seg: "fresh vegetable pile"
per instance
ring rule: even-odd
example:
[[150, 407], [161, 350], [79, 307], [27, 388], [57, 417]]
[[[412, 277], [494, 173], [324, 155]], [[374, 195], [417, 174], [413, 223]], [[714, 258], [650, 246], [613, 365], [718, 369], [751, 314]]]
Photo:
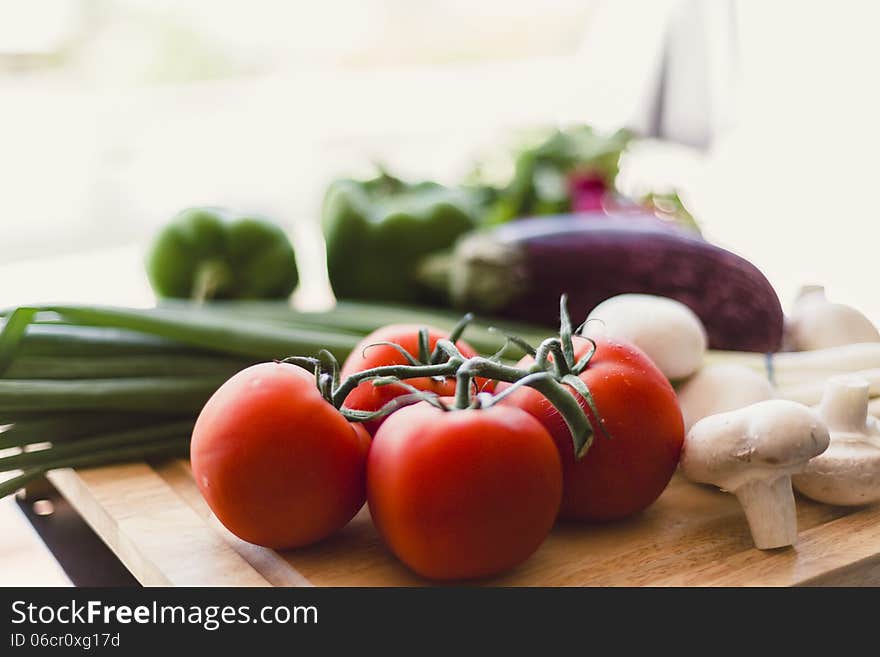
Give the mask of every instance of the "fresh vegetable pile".
[[[661, 495], [680, 463], [684, 477], [731, 491], [741, 503], [758, 549], [786, 547], [798, 538], [794, 491], [829, 504], [856, 505], [880, 501], [880, 412], [880, 331], [856, 309], [827, 300], [821, 287], [806, 287], [787, 319], [771, 284], [753, 264], [704, 240], [676, 194], [650, 194], [637, 202], [623, 198], [613, 187], [622, 153], [631, 137], [623, 132], [603, 138], [586, 127], [557, 132], [517, 154], [511, 180], [496, 186], [480, 180], [456, 187], [405, 182], [384, 171], [370, 181], [337, 180], [328, 190], [322, 210], [329, 276], [340, 302], [332, 311], [305, 313], [263, 299], [285, 299], [299, 282], [294, 250], [281, 229], [269, 221], [208, 207], [182, 211], [158, 236], [147, 259], [148, 276], [163, 305], [152, 309], [57, 305], [9, 309], [0, 316], [0, 497], [53, 469], [190, 455], [195, 481], [216, 517], [242, 540], [277, 549], [299, 548], [322, 540], [344, 527], [366, 503], [379, 535], [406, 566], [427, 578], [453, 580], [490, 576], [514, 567], [536, 551], [559, 518], [580, 522], [620, 520], [646, 508]], [[442, 303], [511, 320], [495, 326], [444, 311], [347, 299]], [[587, 315], [583, 325], [571, 326], [567, 301]], [[558, 334], [516, 320], [546, 327], [558, 318]]]
[[[555, 337], [517, 325], [491, 331], [468, 315], [458, 321], [440, 313], [347, 304], [330, 313], [298, 313], [266, 303], [173, 304], [150, 310], [53, 305], [7, 311], [0, 339], [0, 423], [0, 471], [18, 473], [3, 482], [0, 493], [7, 494], [48, 470], [190, 454], [194, 479], [218, 519], [242, 539], [273, 548], [296, 548], [319, 541], [345, 526], [367, 500], [378, 531], [392, 552], [417, 573], [432, 579], [463, 579], [491, 575], [515, 566], [538, 548], [559, 516], [584, 520], [620, 518], [651, 505], [672, 477], [683, 438], [683, 424], [674, 393], [666, 378], [638, 348], [616, 340], [579, 338], [570, 322], [563, 298], [561, 331]], [[378, 327], [379, 317], [395, 317], [399, 322]], [[519, 364], [508, 359], [526, 351]], [[25, 369], [39, 378], [21, 379]]]
[[[453, 329], [458, 317], [443, 312], [344, 302], [328, 313], [303, 313], [292, 310], [286, 303], [250, 302], [216, 302], [197, 306], [171, 302], [153, 309], [70, 306], [27, 307], [6, 311], [0, 321], [0, 471], [15, 477], [0, 481], [0, 495], [12, 493], [28, 481], [55, 467], [80, 467], [145, 458], [187, 454], [189, 435], [196, 417], [211, 394], [234, 373], [251, 364], [298, 353], [316, 353], [323, 348], [344, 359], [366, 335], [391, 320]], [[471, 322], [468, 336], [475, 349], [492, 354], [505, 345], [502, 334], [489, 331], [485, 324]], [[509, 325], [505, 328], [538, 340], [542, 335], [526, 327]]]
[[517, 565], [538, 549], [559, 516], [584, 520], [605, 520], [627, 516], [651, 505], [668, 483], [677, 464], [685, 430], [672, 386], [639, 349], [617, 341], [574, 337], [563, 298], [561, 332], [533, 347], [521, 337], [508, 338], [531, 354], [515, 365], [502, 363], [500, 353], [481, 357], [460, 339], [469, 317], [449, 332], [410, 325], [389, 326], [369, 335], [341, 366], [329, 351], [250, 366], [227, 381], [206, 403], [193, 432], [191, 456], [194, 479], [218, 519], [240, 538], [272, 548], [297, 548], [319, 541], [345, 526], [367, 499], [373, 523], [391, 551], [415, 572], [432, 579], [464, 579], [492, 575]]
[[855, 308], [827, 300], [822, 289], [811, 285], [803, 291], [786, 320], [785, 343], [795, 351], [775, 353], [706, 352], [705, 328], [687, 307], [674, 300], [628, 293], [603, 301], [591, 314], [588, 335], [606, 334], [631, 340], [659, 363], [665, 375], [680, 380], [677, 394], [687, 431], [681, 454], [681, 473], [695, 482], [713, 484], [735, 495], [743, 508], [756, 548], [773, 549], [794, 545], [799, 535], [794, 490], [816, 501], [841, 506], [858, 506], [880, 502], [880, 426], [876, 417], [880, 359], [880, 334], [871, 321]]
[[[757, 548], [772, 549], [795, 543], [797, 531], [793, 486], [805, 496], [831, 504], [856, 505], [880, 501], [880, 428], [871, 413], [870, 397], [878, 393], [868, 368], [880, 368], [880, 342], [845, 343], [850, 335], [871, 337], [864, 317], [852, 308], [814, 299], [806, 319], [793, 312], [791, 326], [800, 338], [835, 345], [812, 351], [765, 354], [707, 352], [707, 329], [687, 306], [670, 298], [625, 294], [600, 303], [579, 327], [572, 327], [563, 298], [559, 335], [518, 325], [492, 331], [468, 315], [460, 319], [440, 312], [344, 302], [327, 313], [299, 313], [269, 302], [172, 303], [150, 310], [55, 305], [4, 312], [0, 354], [0, 471], [14, 474], [0, 485], [6, 495], [47, 470], [191, 454], [194, 479], [220, 522], [243, 539], [277, 549], [313, 544], [343, 528], [366, 502], [378, 532], [392, 552], [413, 571], [432, 579], [463, 579], [493, 575], [519, 564], [538, 548], [558, 518], [591, 522], [625, 518], [649, 506], [663, 492], [680, 460], [685, 477], [731, 490], [742, 503]], [[790, 382], [811, 380], [809, 391]]]
[[[453, 187], [430, 181], [408, 183], [382, 169], [376, 178], [360, 181], [343, 178], [332, 183], [325, 194], [322, 214], [329, 278], [336, 297], [413, 303], [446, 304], [478, 312], [515, 316], [513, 300], [530, 290], [518, 308], [524, 308], [539, 296], [546, 301], [527, 312], [529, 320], [551, 327], [555, 322], [555, 300], [562, 294], [600, 300], [624, 262], [593, 286], [590, 275], [580, 274], [581, 284], [574, 286], [567, 270], [557, 276], [539, 269], [545, 262], [523, 262], [523, 258], [500, 262], [485, 260], [476, 272], [461, 266], [463, 243], [485, 235], [494, 240], [511, 231], [523, 243], [533, 227], [514, 228], [524, 218], [569, 213], [575, 227], [583, 217], [651, 218], [651, 225], [678, 228], [688, 237], [699, 240], [699, 229], [676, 192], [650, 193], [637, 200], [625, 197], [615, 186], [621, 157], [633, 137], [624, 130], [606, 136], [585, 125], [545, 131], [505, 159], [507, 176], [490, 175], [491, 164], [478, 163], [471, 178]], [[563, 262], [588, 263], [601, 248], [602, 235], [557, 236], [562, 247], [550, 257], [562, 256]], [[635, 292], [664, 293], [626, 277], [610, 293]], [[675, 265], [686, 264], [701, 249], [684, 247], [669, 254]], [[696, 284], [684, 281], [682, 295], [694, 294]], [[645, 244], [654, 238], [650, 232], [638, 241]], [[597, 242], [597, 248], [583, 248], [589, 242]], [[661, 265], [647, 262], [647, 269]], [[549, 227], [560, 223], [547, 219]], [[448, 266], [454, 252], [454, 268]]]
[[769, 353], [780, 349], [783, 333], [783, 312], [775, 290], [753, 263], [705, 241], [696, 234], [645, 214], [609, 215], [592, 214], [525, 219], [471, 234], [459, 241], [451, 254], [444, 254], [426, 262], [425, 278], [445, 291], [452, 304], [543, 325], [555, 314], [555, 297], [567, 292], [575, 307], [591, 310], [610, 297], [628, 292], [672, 298], [688, 306], [705, 325], [711, 348]]

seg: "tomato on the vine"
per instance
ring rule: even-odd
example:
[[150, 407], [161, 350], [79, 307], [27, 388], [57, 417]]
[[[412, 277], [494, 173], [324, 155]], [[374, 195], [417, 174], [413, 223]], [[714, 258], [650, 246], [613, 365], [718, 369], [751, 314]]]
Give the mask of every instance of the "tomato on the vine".
[[[579, 394], [571, 390], [587, 414], [595, 430], [593, 444], [581, 460], [576, 460], [569, 431], [559, 413], [542, 394], [531, 388], [521, 388], [500, 403], [525, 410], [540, 421], [556, 442], [562, 459], [564, 475], [564, 493], [560, 513], [563, 518], [600, 521], [622, 518], [644, 509], [656, 500], [668, 484], [677, 466], [684, 438], [684, 423], [674, 390], [652, 361], [635, 346], [618, 341], [605, 339], [597, 341], [594, 356], [578, 377], [587, 385], [598, 411], [598, 418]], [[594, 346], [584, 338], [574, 337], [574, 360], [582, 359]], [[528, 367], [535, 361], [528, 355], [520, 361], [519, 367]], [[499, 393], [508, 384], [498, 384]]]
[[221, 386], [207, 402], [195, 425], [191, 446], [192, 472], [201, 493], [216, 516], [232, 533], [249, 542], [273, 548], [292, 548], [316, 542], [344, 526], [363, 505], [365, 498], [365, 470], [370, 438], [362, 426], [350, 423], [320, 392], [311, 373], [294, 365], [282, 363], [262, 363], [244, 369]]
[[367, 474], [368, 503], [375, 526], [393, 553], [416, 573], [432, 579], [465, 579], [492, 575], [512, 567], [526, 559], [537, 549], [554, 524], [562, 494], [562, 471], [558, 451], [546, 430], [530, 414], [511, 407], [494, 406], [485, 409], [443, 410], [423, 401], [394, 413], [377, 432], [368, 457]]
[[[378, 329], [367, 336], [357, 345], [344, 362], [341, 371], [341, 378], [366, 370], [384, 366], [408, 364], [408, 360], [399, 350], [385, 343], [396, 344], [417, 359], [419, 354], [419, 333], [423, 326], [412, 324], [393, 324]], [[359, 384], [346, 398], [345, 407], [370, 412], [379, 410], [396, 397], [406, 394], [410, 391], [401, 385], [393, 384], [374, 386], [369, 380]], [[405, 380], [409, 386], [441, 396], [452, 396], [455, 392], [456, 383], [454, 378], [421, 377]], [[429, 353], [435, 349], [438, 341], [450, 337], [447, 332], [427, 326], [427, 349]], [[462, 339], [454, 343], [464, 358], [469, 358], [478, 355], [475, 349]], [[364, 421], [364, 425], [373, 436], [386, 418]], [[476, 385], [482, 391], [491, 392], [495, 383], [484, 379], [476, 379]]]

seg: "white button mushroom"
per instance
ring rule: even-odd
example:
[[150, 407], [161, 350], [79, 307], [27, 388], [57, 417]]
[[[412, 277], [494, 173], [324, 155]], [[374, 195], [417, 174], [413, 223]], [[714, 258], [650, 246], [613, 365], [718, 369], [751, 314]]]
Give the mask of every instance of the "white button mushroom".
[[700, 368], [707, 348], [707, 337], [705, 329], [697, 316], [690, 308], [675, 300], [663, 297], [643, 294], [622, 294], [608, 299], [596, 306], [589, 315], [583, 334], [588, 337], [596, 337], [602, 335], [627, 341], [639, 347], [657, 366], [669, 380], [678, 380], [689, 376]]
[[677, 394], [687, 430], [704, 417], [738, 409], [758, 402], [774, 398], [774, 390], [765, 376], [743, 365], [731, 364], [706, 365], [678, 389]]
[[829, 445], [828, 430], [814, 411], [808, 407], [785, 400], [768, 400], [734, 411], [709, 416], [697, 422], [687, 434], [682, 451], [681, 470], [686, 477], [696, 482], [713, 484], [734, 494], [744, 509], [755, 545], [760, 549], [770, 549], [793, 545], [797, 536], [797, 523], [795, 502], [792, 490], [791, 475], [802, 470], [810, 459], [823, 452]]
[[793, 477], [794, 486], [800, 493], [817, 501], [836, 505], [853, 506], [866, 504], [880, 500], [880, 424], [877, 419], [868, 416], [869, 382], [857, 377], [841, 376], [830, 379], [826, 386], [824, 395], [818, 409], [819, 414], [830, 430], [831, 442], [827, 451], [811, 460], [804, 472]]
[[807, 286], [801, 289], [786, 323], [786, 341], [791, 348], [798, 351], [821, 349], [856, 343], [880, 342], [880, 333], [871, 321], [857, 309], [843, 304], [833, 303], [826, 298], [824, 287], [819, 286]]

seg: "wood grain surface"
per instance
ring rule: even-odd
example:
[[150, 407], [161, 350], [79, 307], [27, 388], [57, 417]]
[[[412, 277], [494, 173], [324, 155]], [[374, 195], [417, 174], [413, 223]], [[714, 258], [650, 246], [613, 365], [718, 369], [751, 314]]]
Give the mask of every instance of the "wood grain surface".
[[[799, 542], [795, 547], [763, 552], [754, 548], [741, 510], [734, 497], [711, 488], [695, 485], [677, 475], [659, 500], [646, 511], [625, 521], [596, 525], [561, 523], [531, 558], [504, 576], [479, 583], [507, 586], [725, 586], [880, 585], [880, 504], [854, 510], [827, 506], [798, 497]], [[176, 460], [153, 464], [135, 464], [80, 471], [62, 470], [51, 473], [52, 480], [142, 584], [214, 586], [417, 586], [429, 584], [406, 569], [385, 549], [373, 527], [366, 507], [341, 533], [313, 547], [280, 553], [240, 541], [219, 524], [201, 498], [186, 461]]]

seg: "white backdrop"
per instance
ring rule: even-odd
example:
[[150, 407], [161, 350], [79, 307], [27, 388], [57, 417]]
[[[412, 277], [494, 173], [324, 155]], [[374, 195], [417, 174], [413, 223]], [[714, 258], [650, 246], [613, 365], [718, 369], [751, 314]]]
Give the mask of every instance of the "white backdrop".
[[[0, 305], [49, 299], [149, 303], [138, 260], [146, 239], [176, 208], [201, 202], [268, 211], [289, 226], [303, 244], [305, 300], [320, 298], [325, 290], [314, 221], [323, 185], [334, 175], [361, 171], [373, 157], [413, 174], [455, 179], [474, 155], [512, 126], [579, 119], [607, 126], [625, 122], [639, 109], [658, 58], [664, 17], [676, 2], [486, 3], [456, 41], [427, 44], [428, 23], [450, 31], [461, 24], [462, 3], [446, 3], [447, 12], [420, 18], [403, 3], [375, 1], [367, 20], [352, 7], [368, 5], [331, 0], [323, 5], [350, 9], [342, 22], [304, 13], [313, 3], [274, 3], [258, 2], [265, 19], [284, 5], [283, 20], [247, 24], [237, 31], [235, 10], [217, 11], [225, 23], [204, 22], [216, 3], [119, 3], [128, 7], [118, 27], [82, 48], [65, 73], [19, 70], [17, 63], [0, 76]], [[736, 18], [741, 58], [735, 123], [706, 153], [648, 143], [628, 156], [621, 182], [632, 187], [673, 183], [681, 187], [709, 237], [753, 260], [767, 274], [786, 303], [802, 283], [824, 283], [833, 297], [858, 305], [880, 321], [880, 305], [872, 270], [880, 231], [875, 201], [876, 153], [880, 152], [880, 103], [875, 81], [880, 42], [875, 35], [880, 5], [852, 0], [811, 2], [740, 2]], [[520, 57], [509, 46], [540, 15], [543, 32], [559, 39], [521, 38]], [[173, 30], [143, 16], [150, 6], [173, 14]], [[283, 39], [283, 21], [294, 21], [311, 39]], [[203, 62], [208, 80], [199, 80], [179, 61]], [[389, 37], [381, 49], [368, 34], [370, 26]], [[582, 36], [573, 41], [567, 23], [582, 21]], [[319, 48], [319, 41], [347, 47]], [[590, 32], [597, 24], [618, 26]]]

